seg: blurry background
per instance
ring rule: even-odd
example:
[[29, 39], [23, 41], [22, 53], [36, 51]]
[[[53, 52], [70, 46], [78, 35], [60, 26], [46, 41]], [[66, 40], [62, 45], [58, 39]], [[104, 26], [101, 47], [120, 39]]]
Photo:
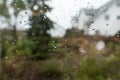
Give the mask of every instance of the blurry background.
[[120, 78], [120, 68], [119, 70], [120, 64], [120, 0], [0, 0], [0, 80], [119, 80]]
[[[82, 11], [80, 10], [84, 8], [88, 9], [92, 9], [90, 8], [95, 9], [100, 8], [100, 7], [110, 1], [111, 0], [98, 0], [100, 1], [94, 0], [88, 0], [90, 1], [86, 0], [82, 1], [83, 0], [72, 0], [66, 1], [68, 0], [64, 1], [65, 0], [61, 1], [55, 0], [56, 1], [53, 0], [45, 2], [50, 5], [53, 9], [50, 13], [47, 13], [47, 16], [50, 16], [48, 17], [59, 25], [55, 25], [55, 26], [59, 26], [61, 28], [56, 27], [56, 29], [51, 31], [51, 33], [53, 36], [57, 36], [58, 35], [63, 36], [65, 34], [65, 30], [72, 27], [73, 25], [72, 23], [71, 25], [71, 21], [74, 15], [75, 16], [79, 15], [79, 12]], [[19, 11], [19, 15], [16, 17], [18, 17], [17, 20], [18, 18], [17, 22], [19, 22], [16, 24], [18, 29], [25, 29], [31, 27], [25, 23], [27, 23], [28, 22], [20, 23], [19, 23], [21, 20], [21, 19], [23, 20], [24, 18], [27, 22], [28, 20], [28, 16], [32, 15], [31, 14], [29, 9], [24, 9]], [[9, 11], [9, 13], [12, 16], [14, 16], [14, 14], [12, 15], [12, 10], [12, 8], [8, 7], [8, 9], [11, 9], [10, 11], [11, 11], [11, 13]], [[1, 24], [3, 25], [2, 28], [7, 27], [7, 23], [3, 23], [5, 24]], [[24, 14], [25, 10], [29, 11], [29, 14]], [[10, 4], [12, 1], [13, 0], [8, 0], [10, 1], [6, 1]], [[22, 19], [20, 16], [20, 15], [24, 16]], [[1, 0], [0, 4], [1, 3], [2, 5], [3, 1]], [[60, 34], [61, 30], [64, 33]], [[3, 19], [1, 16], [1, 21], [3, 21]], [[10, 19], [15, 19], [14, 17]], [[12, 24], [16, 22], [11, 22]], [[26, 3], [26, 1], [23, 2]]]

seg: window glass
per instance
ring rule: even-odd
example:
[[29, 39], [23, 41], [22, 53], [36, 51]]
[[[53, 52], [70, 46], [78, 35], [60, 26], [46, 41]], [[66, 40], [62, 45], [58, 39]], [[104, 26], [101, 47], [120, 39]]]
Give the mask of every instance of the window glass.
[[120, 80], [120, 0], [0, 0], [0, 80]]

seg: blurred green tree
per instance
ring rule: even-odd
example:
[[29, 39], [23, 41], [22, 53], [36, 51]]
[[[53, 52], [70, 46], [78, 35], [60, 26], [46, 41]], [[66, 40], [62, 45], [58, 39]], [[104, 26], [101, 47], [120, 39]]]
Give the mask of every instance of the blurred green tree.
[[52, 53], [52, 49], [51, 42], [53, 41], [51, 36], [50, 35], [49, 33], [48, 35], [48, 30], [52, 28], [53, 28], [53, 22], [46, 16], [46, 12], [51, 11], [51, 8], [47, 5], [44, 3], [48, 0], [33, 0], [35, 1], [31, 0], [28, 0], [29, 7], [30, 7], [32, 11], [32, 15], [30, 19], [31, 23], [32, 28], [31, 26], [31, 28], [27, 30], [27, 34], [29, 38], [33, 41], [34, 45], [32, 46], [34, 46], [33, 51], [33, 58], [40, 59], [44, 59], [49, 57]]
[[[22, 0], [1, 0], [0, 7], [0, 20], [2, 17], [4, 21], [3, 22], [8, 25], [4, 26], [10, 29], [6, 32], [6, 30], [2, 30], [0, 35], [1, 39], [1, 51], [2, 55], [5, 55], [6, 51], [6, 40], [9, 41], [9, 40], [6, 39], [9, 39], [5, 37], [9, 37], [6, 35], [10, 35], [8, 36], [12, 37], [12, 39], [10, 39], [12, 43], [13, 42], [16, 43], [17, 39], [17, 38], [16, 23], [18, 15], [20, 11], [26, 9], [25, 2]], [[11, 34], [7, 33], [10, 31], [13, 33]], [[0, 27], [3, 27], [2, 24]]]
[[13, 35], [12, 35], [15, 41], [17, 39], [16, 30], [16, 22], [18, 15], [20, 11], [26, 9], [25, 2], [22, 0], [2, 0], [2, 3], [0, 5], [0, 16], [4, 17], [6, 20], [5, 22], [9, 25], [5, 27], [8, 27], [13, 30]]

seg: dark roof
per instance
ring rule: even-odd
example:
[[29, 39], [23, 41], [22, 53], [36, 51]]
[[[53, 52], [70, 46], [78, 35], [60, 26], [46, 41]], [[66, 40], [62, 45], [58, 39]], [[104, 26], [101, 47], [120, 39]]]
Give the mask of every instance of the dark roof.
[[83, 12], [84, 11], [87, 16], [94, 16], [98, 11], [99, 10], [95, 9], [90, 8], [92, 9], [87, 9], [83, 8], [83, 10], [82, 8], [78, 16], [80, 16], [81, 12]]
[[99, 12], [95, 9], [85, 9], [85, 14], [89, 16], [94, 17], [96, 13], [97, 13]]

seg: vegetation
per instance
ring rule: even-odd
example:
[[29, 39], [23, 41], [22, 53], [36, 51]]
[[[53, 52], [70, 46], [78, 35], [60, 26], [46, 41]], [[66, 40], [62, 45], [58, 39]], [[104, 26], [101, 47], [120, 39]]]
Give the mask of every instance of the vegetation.
[[[86, 43], [87, 40], [75, 39], [66, 38], [59, 41], [56, 50], [57, 48], [58, 53], [53, 55], [52, 57], [47, 60], [31, 60], [28, 55], [23, 55], [20, 53], [22, 55], [15, 55], [11, 57], [4, 57], [6, 58], [2, 60], [3, 73], [1, 75], [3, 76], [1, 80], [7, 80], [11, 79], [18, 80], [41, 80], [116, 80], [120, 79], [120, 68], [119, 70], [120, 64], [119, 65], [120, 60], [120, 56], [119, 52], [120, 48], [119, 45], [120, 43], [118, 42], [117, 44], [113, 42], [108, 42], [106, 46], [107, 49], [106, 49], [102, 51], [97, 51], [97, 48], [96, 50], [95, 45], [92, 45], [90, 49], [88, 49], [84, 52], [79, 52], [77, 47], [86, 48], [85, 44], [88, 45], [88, 44], [91, 45], [90, 43]], [[19, 45], [20, 47], [19, 48], [21, 52], [26, 52], [23, 50], [25, 50], [23, 46], [25, 46]], [[62, 46], [66, 46], [66, 43], [69, 43], [69, 41], [71, 42], [66, 48]], [[79, 41], [80, 45], [81, 46], [75, 46], [73, 45], [78, 44]], [[111, 51], [109, 50], [114, 49]], [[31, 72], [31, 73], [29, 72], [30, 70]], [[30, 46], [29, 44], [28, 46]], [[18, 52], [19, 54], [19, 51]]]
[[[0, 4], [1, 7], [5, 6], [3, 7], [7, 8], [2, 11], [1, 9], [0, 15], [4, 17], [9, 20], [8, 23], [10, 27], [10, 29], [12, 28], [12, 30], [7, 30], [6, 32], [5, 30], [1, 32], [2, 44], [2, 52], [1, 52], [4, 58], [5, 55], [9, 56], [15, 54], [19, 53], [18, 52], [26, 55], [30, 54], [29, 57], [31, 57], [33, 59], [46, 59], [51, 56], [54, 52], [54, 46], [56, 42], [56, 39], [52, 38], [48, 32], [49, 29], [53, 28], [53, 22], [46, 16], [46, 12], [50, 11], [52, 9], [47, 5], [45, 4], [45, 0], [40, 0], [42, 1], [36, 0], [29, 0], [26, 2], [22, 0], [14, 0], [9, 2], [9, 4], [6, 3], [8, 3], [7, 0], [4, 0], [2, 4]], [[16, 22], [12, 23], [11, 22], [12, 17], [15, 17], [15, 20], [17, 20], [18, 15], [21, 10], [24, 10], [28, 8], [31, 9], [32, 13], [31, 17], [30, 18], [30, 24], [32, 27], [27, 30], [26, 29], [26, 33], [25, 36], [20, 35], [20, 37], [22, 37], [23, 38], [19, 40], [18, 37], [19, 34], [21, 34], [25, 33], [24, 31], [18, 34], [16, 30]], [[11, 8], [13, 9], [13, 13], [12, 11], [10, 15], [9, 8]], [[34, 9], [35, 6], [39, 7], [37, 8], [39, 9]], [[12, 39], [8, 39], [9, 36]], [[26, 11], [25, 14], [28, 14]], [[41, 2], [41, 4], [38, 3]], [[22, 23], [22, 22], [23, 21], [19, 22]]]
[[[31, 22], [32, 27], [28, 30], [27, 31], [27, 35], [30, 40], [34, 43], [32, 50], [33, 55], [32, 53], [33, 57], [34, 56], [33, 58], [39, 59], [43, 59], [48, 58], [51, 54], [52, 56], [52, 48], [53, 48], [50, 44], [51, 41], [53, 41], [55, 40], [51, 38], [50, 34], [47, 33], [47, 31], [51, 29], [52, 27], [53, 29], [53, 23], [45, 14], [46, 12], [52, 10], [46, 5], [44, 0], [41, 0], [41, 3], [43, 4], [38, 4], [38, 1], [36, 0], [34, 1], [29, 1], [27, 2], [34, 5], [31, 5], [31, 9], [33, 14], [31, 17], [31, 19], [30, 19], [32, 23]], [[34, 6], [36, 6], [37, 4], [38, 8], [37, 10], [34, 10]]]
[[[117, 33], [116, 36], [118, 37], [114, 37], [113, 36], [114, 40], [109, 40], [109, 37], [104, 39], [103, 38], [105, 37], [97, 36], [87, 36], [83, 35], [83, 31], [75, 30], [77, 29], [67, 30], [68, 34], [66, 34], [64, 38], [53, 38], [46, 32], [50, 29], [53, 28], [53, 22], [46, 16], [46, 12], [52, 10], [45, 3], [46, 0], [41, 0], [41, 5], [38, 4], [38, 0], [26, 0], [28, 1], [25, 5], [24, 0], [13, 0], [13, 2], [9, 5], [13, 6], [14, 10], [15, 10], [14, 14], [17, 18], [19, 11], [17, 11], [18, 7], [21, 9], [25, 9], [27, 4], [29, 8], [32, 12], [32, 16], [30, 18], [31, 23], [32, 27], [26, 31], [16, 31], [16, 24], [11, 25], [14, 30], [9, 29], [1, 30], [0, 33], [0, 64], [0, 80], [119, 80], [120, 78], [120, 43], [119, 38]], [[2, 9], [5, 5], [4, 10], [1, 10], [0, 15], [0, 16], [4, 16], [5, 18], [9, 20], [10, 19], [10, 15], [5, 2], [10, 0], [3, 0], [3, 4], [0, 4], [0, 9]], [[98, 40], [103, 40], [105, 43], [105, 48], [101, 50], [96, 49], [96, 44]], [[37, 5], [38, 9], [33, 8]], [[10, 24], [9, 21], [7, 22]], [[80, 35], [78, 34], [81, 33]]]

